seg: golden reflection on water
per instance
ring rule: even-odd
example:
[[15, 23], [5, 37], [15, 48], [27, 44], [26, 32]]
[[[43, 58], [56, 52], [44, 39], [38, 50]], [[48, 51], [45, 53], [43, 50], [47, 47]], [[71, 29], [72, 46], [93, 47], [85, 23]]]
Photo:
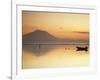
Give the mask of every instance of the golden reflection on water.
[[22, 63], [23, 69], [38, 68], [50, 68], [55, 67], [53, 68], [60, 67], [73, 67], [88, 66], [89, 64], [89, 52], [87, 51], [88, 52], [84, 51], [76, 51], [76, 50], [75, 46], [55, 46], [55, 48], [50, 51], [49, 51], [46, 53], [42, 55], [38, 56], [35, 55], [35, 53], [28, 51], [24, 49], [23, 50], [23, 65]]

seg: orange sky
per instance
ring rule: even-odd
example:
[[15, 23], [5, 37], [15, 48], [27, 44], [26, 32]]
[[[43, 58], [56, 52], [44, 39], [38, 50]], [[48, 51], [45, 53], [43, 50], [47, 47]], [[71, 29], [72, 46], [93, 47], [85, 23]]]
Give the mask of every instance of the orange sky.
[[[40, 12], [28, 11], [24, 11], [22, 12], [23, 30], [23, 35], [31, 32], [38, 29], [46, 31], [55, 36], [61, 38], [77, 39], [88, 40], [89, 36], [88, 31], [89, 33], [89, 14], [83, 14], [79, 13], [81, 14], [77, 13], [78, 14], [74, 13], [62, 13], [46, 12]], [[85, 31], [87, 33], [84, 33]], [[83, 33], [81, 33], [82, 31]]]

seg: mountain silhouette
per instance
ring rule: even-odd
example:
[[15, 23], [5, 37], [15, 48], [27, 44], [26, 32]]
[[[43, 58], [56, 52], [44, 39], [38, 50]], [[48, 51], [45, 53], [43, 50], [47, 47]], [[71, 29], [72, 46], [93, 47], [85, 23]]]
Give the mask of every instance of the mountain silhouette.
[[41, 30], [36, 30], [33, 32], [29, 33], [25, 35], [23, 35], [23, 44], [33, 44], [31, 43], [38, 44], [36, 43], [40, 44], [43, 43], [41, 44], [46, 43], [52, 43], [57, 44], [55, 43], [59, 44], [58, 43], [62, 44], [71, 43], [80, 43], [85, 42], [87, 41], [77, 40], [63, 39], [58, 38], [45, 31]]
[[29, 33], [23, 36], [23, 43], [44, 43], [51, 42], [58, 41], [58, 38], [57, 38], [45, 31], [40, 30], [36, 30], [36, 31]]

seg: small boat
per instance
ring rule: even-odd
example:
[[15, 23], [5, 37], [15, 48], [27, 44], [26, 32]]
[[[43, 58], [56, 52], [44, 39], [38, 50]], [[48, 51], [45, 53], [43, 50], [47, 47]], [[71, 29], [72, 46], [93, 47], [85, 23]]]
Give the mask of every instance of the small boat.
[[78, 49], [75, 51], [88, 51], [88, 47], [87, 46], [85, 47], [75, 47]]

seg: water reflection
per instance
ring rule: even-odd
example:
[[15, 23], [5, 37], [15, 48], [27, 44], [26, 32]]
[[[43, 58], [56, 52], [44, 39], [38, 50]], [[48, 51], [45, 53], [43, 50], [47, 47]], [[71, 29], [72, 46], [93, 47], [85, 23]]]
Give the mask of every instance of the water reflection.
[[38, 56], [46, 55], [46, 54], [51, 51], [56, 47], [53, 45], [23, 45], [23, 50], [30, 52], [35, 55]]
[[[76, 45], [40, 45], [41, 46], [35, 45], [24, 45], [23, 48], [23, 69], [36, 68], [45, 68], [49, 67], [47, 68], [58, 67], [70, 67], [81, 66], [85, 66], [89, 65], [89, 51], [77, 51], [77, 50]], [[86, 45], [77, 45], [77, 46], [84, 47], [88, 45]]]
[[73, 45], [46, 45], [48, 44], [44, 45], [34, 45], [30, 44], [32, 45], [28, 44], [30, 45], [23, 45], [23, 50], [30, 52], [35, 55], [38, 56], [46, 55], [47, 53], [51, 51], [60, 47], [63, 47], [63, 50], [68, 51], [68, 50], [81, 51], [88, 51], [88, 49], [87, 45], [77, 45], [79, 46]]

